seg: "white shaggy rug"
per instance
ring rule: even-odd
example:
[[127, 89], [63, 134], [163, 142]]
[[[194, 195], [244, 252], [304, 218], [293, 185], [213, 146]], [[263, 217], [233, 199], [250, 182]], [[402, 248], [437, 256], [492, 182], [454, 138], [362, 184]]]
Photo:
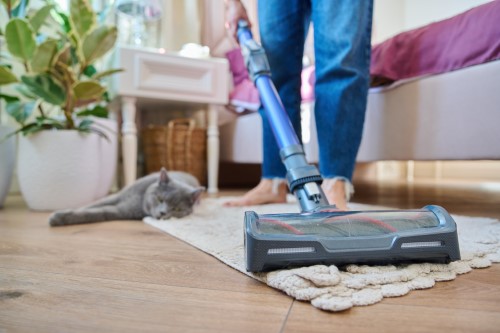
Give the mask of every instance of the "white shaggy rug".
[[[448, 264], [430, 264], [426, 263], [395, 266], [367, 266], [349, 265], [342, 272], [334, 266], [320, 265], [255, 274], [246, 272], [245, 268], [243, 242], [243, 218], [245, 210], [253, 210], [259, 213], [276, 213], [299, 212], [296, 202], [250, 207], [224, 207], [223, 203], [231, 198], [206, 198], [198, 205], [192, 215], [181, 219], [161, 220], [146, 217], [145, 222], [162, 230], [210, 254], [235, 269], [282, 291], [298, 300], [311, 302], [314, 307], [330, 311], [341, 311], [356, 306], [370, 305], [379, 302], [385, 297], [403, 296], [412, 290], [430, 288], [438, 281], [447, 281], [455, 279], [457, 275], [466, 273], [475, 268], [483, 268], [491, 266], [492, 262], [500, 262], [500, 221], [488, 218], [453, 216], [458, 226], [459, 240], [462, 260]], [[381, 207], [351, 204], [350, 208], [354, 210], [373, 210]]]

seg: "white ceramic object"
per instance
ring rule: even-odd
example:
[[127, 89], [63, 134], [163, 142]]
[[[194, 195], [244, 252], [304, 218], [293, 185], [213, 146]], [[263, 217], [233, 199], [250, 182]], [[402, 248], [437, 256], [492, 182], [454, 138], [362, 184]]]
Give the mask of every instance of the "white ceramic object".
[[[3, 207], [4, 202], [9, 190], [13, 176], [13, 172], [15, 163], [16, 151], [16, 141], [14, 136], [0, 143], [0, 208]], [[14, 128], [2, 125], [0, 125], [0, 141], [7, 135], [15, 130]]]
[[116, 134], [109, 134], [110, 142], [95, 134], [84, 134], [71, 130], [44, 131], [25, 137], [19, 136], [18, 175], [20, 188], [26, 202], [31, 209], [38, 210], [55, 210], [81, 207], [107, 194], [113, 181], [113, 177], [116, 169]]
[[100, 118], [94, 118], [95, 125], [105, 133], [109, 140], [100, 140], [100, 145], [99, 149], [101, 153], [101, 161], [100, 178], [95, 195], [95, 200], [102, 198], [108, 194], [114, 182], [117, 168], [118, 154], [118, 123], [116, 120]]
[[194, 43], [186, 43], [188, 44], [184, 44], [179, 52], [180, 55], [185, 57], [196, 58], [206, 58], [210, 57], [210, 50], [208, 46], [204, 46]]

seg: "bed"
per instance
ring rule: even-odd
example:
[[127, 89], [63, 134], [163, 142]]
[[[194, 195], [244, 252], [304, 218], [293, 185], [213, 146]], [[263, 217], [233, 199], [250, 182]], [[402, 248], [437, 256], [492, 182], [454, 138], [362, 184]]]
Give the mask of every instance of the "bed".
[[[374, 87], [370, 88], [363, 137], [357, 160], [361, 162], [388, 160], [500, 160], [500, 24], [500, 1], [497, 0], [472, 9], [455, 17], [398, 35], [373, 48], [371, 71]], [[221, 145], [221, 160], [239, 163], [261, 163], [262, 149], [260, 116], [256, 112], [236, 117], [220, 127]], [[305, 98], [302, 106], [303, 138], [306, 155], [311, 162], [317, 162], [318, 149], [312, 113], [314, 102]]]

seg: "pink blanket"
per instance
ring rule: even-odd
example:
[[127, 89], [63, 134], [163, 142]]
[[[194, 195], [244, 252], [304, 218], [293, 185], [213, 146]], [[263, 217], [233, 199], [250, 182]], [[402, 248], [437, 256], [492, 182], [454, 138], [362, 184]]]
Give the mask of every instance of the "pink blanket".
[[[439, 74], [500, 59], [500, 0], [496, 0], [474, 8], [448, 19], [440, 21], [412, 30], [397, 35], [373, 47], [370, 70], [371, 78], [371, 86], [378, 86], [391, 83], [395, 81], [432, 74]], [[227, 53], [235, 84], [235, 88], [231, 94], [230, 100], [237, 110], [258, 110], [259, 102], [258, 93], [250, 82], [239, 49], [234, 49]], [[303, 69], [301, 93], [303, 101], [310, 101], [314, 99], [314, 87], [315, 77], [314, 66]]]
[[430, 24], [416, 29], [399, 34], [373, 47], [372, 52], [371, 68], [372, 84], [377, 85], [424, 75], [444, 73], [466, 67], [500, 59], [500, 0], [496, 0], [474, 8], [448, 19]]

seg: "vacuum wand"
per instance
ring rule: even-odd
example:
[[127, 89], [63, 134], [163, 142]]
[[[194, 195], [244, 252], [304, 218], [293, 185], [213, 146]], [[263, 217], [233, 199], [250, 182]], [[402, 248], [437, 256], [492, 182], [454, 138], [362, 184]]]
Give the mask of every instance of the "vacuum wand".
[[290, 190], [297, 198], [300, 204], [302, 212], [310, 212], [329, 205], [320, 185], [323, 180], [317, 168], [307, 162], [303, 148], [298, 138], [271, 79], [270, 67], [264, 49], [254, 39], [246, 21], [241, 19], [238, 23], [238, 38], [249, 74], [260, 94], [261, 101], [280, 149], [280, 156], [287, 170], [287, 182]]
[[422, 261], [444, 263], [460, 259], [460, 255], [456, 225], [453, 219], [444, 208], [431, 205], [419, 210], [340, 211], [329, 205], [320, 185], [322, 178], [317, 168], [307, 163], [303, 149], [271, 79], [270, 67], [264, 50], [253, 38], [246, 21], [240, 21], [238, 25], [238, 37], [249, 73], [258, 89], [264, 109], [279, 147], [281, 158], [287, 170], [287, 179], [290, 190], [297, 198], [301, 207], [302, 213], [270, 214], [258, 214], [252, 211], [246, 211], [244, 220], [245, 258], [247, 271], [258, 272], [289, 267], [316, 264], [334, 265], [359, 264], [391, 264], [411, 261]]

